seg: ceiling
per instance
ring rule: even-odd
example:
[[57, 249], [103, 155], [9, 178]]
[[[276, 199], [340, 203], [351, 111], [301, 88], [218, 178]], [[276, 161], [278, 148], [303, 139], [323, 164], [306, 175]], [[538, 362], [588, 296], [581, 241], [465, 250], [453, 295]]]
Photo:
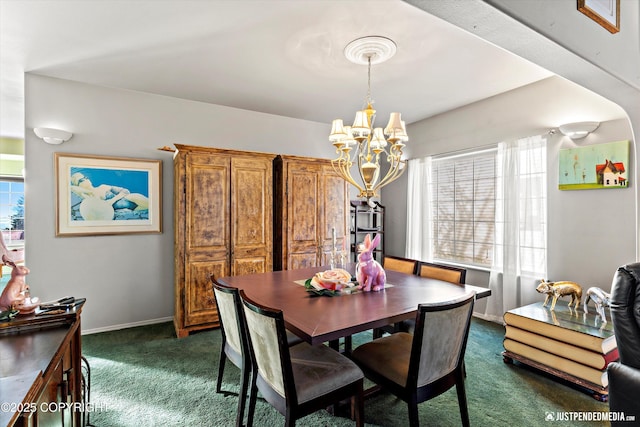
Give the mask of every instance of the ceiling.
[[181, 0], [121, 0], [99, 1], [65, 0], [0, 1], [0, 136], [24, 137], [23, 74], [28, 72], [93, 84], [145, 92], [326, 123], [335, 118], [351, 119], [356, 109], [361, 109], [367, 88], [367, 67], [353, 64], [344, 57], [343, 50], [347, 43], [362, 36], [377, 35], [392, 38], [397, 44], [397, 54], [385, 63], [373, 66], [371, 75], [372, 95], [380, 118], [399, 110], [405, 122], [410, 123], [552, 76], [550, 72], [490, 44], [400, 0]]

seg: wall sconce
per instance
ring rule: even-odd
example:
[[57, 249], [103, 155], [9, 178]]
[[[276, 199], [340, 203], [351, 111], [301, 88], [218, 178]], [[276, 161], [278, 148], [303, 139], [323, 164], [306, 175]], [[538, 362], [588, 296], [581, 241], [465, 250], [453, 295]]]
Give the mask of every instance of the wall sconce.
[[73, 135], [73, 133], [62, 130], [50, 128], [34, 128], [34, 132], [39, 138], [43, 139], [46, 143], [56, 145], [60, 144], [69, 140]]
[[598, 122], [588, 121], [590, 122], [579, 122], [566, 124], [559, 126], [559, 129], [562, 134], [574, 140], [583, 138], [595, 130], [599, 127], [600, 123]]

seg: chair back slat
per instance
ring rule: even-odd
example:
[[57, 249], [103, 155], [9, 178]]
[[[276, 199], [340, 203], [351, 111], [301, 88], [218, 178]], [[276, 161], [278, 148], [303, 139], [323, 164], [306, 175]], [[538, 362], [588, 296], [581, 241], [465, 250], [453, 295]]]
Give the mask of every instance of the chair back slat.
[[456, 284], [464, 284], [466, 276], [466, 269], [462, 268], [431, 263], [421, 262], [418, 268], [418, 274], [422, 277], [426, 277], [445, 281]]
[[383, 260], [383, 269], [390, 270], [408, 274], [415, 274], [416, 269], [418, 261], [404, 258], [388, 256], [385, 256]]

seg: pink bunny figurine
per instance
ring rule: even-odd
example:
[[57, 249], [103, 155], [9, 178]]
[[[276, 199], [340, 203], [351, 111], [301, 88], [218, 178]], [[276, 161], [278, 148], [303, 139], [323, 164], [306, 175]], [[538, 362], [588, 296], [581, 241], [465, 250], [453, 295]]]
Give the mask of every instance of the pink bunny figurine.
[[380, 242], [380, 235], [376, 235], [372, 242], [369, 234], [367, 234], [362, 245], [358, 258], [358, 263], [356, 267], [356, 279], [359, 284], [356, 288], [365, 292], [372, 291], [379, 291], [383, 289], [386, 281], [386, 275], [384, 270], [380, 264], [373, 257], [373, 251]]
[[29, 272], [29, 268], [22, 266], [18, 266], [10, 259], [4, 255], [2, 257], [3, 264], [10, 266], [13, 268], [10, 278], [0, 296], [0, 311], [12, 309], [22, 305], [29, 293], [29, 288], [25, 281], [25, 277]]

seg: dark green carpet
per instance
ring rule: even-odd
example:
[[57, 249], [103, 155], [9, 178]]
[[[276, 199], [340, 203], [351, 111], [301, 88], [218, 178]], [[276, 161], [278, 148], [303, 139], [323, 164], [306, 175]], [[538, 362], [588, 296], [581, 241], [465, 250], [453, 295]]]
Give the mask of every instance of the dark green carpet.
[[[155, 325], [83, 336], [83, 352], [91, 365], [91, 403], [101, 410], [90, 414], [91, 424], [102, 427], [149, 426], [231, 426], [235, 419], [237, 397], [215, 394], [215, 385], [220, 347], [220, 332], [216, 330], [197, 333], [180, 340], [176, 339], [171, 322]], [[472, 426], [586, 426], [609, 425], [601, 422], [544, 421], [547, 415], [559, 412], [607, 412], [608, 404], [597, 401], [587, 394], [520, 365], [513, 366], [503, 363], [501, 354], [504, 326], [474, 318], [465, 359], [467, 371], [466, 389]], [[386, 392], [366, 400], [365, 415], [367, 424], [373, 426], [406, 426], [408, 422], [406, 405]], [[421, 426], [460, 426], [460, 420], [455, 388], [440, 396], [420, 405]], [[298, 426], [352, 426], [354, 421], [329, 415], [326, 411], [319, 411], [298, 421]], [[284, 418], [267, 403], [258, 400], [254, 426], [283, 426]], [[239, 370], [228, 362], [223, 385], [224, 390], [238, 391]], [[371, 332], [354, 336], [354, 344], [371, 338]]]

